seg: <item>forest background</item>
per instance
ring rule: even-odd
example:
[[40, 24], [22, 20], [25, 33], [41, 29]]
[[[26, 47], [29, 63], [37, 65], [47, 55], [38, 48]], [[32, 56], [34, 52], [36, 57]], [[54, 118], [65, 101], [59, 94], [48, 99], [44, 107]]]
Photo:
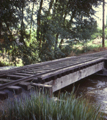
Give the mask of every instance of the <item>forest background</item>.
[[[8, 64], [17, 65], [25, 65], [45, 61], [61, 58], [69, 56], [73, 53], [77, 54], [79, 52], [85, 52], [92, 48], [94, 46], [88, 47], [87, 48], [88, 43], [93, 44], [92, 40], [94, 39], [101, 38], [102, 36], [102, 31], [98, 26], [95, 16], [96, 11], [95, 8], [102, 4], [103, 0], [63, 0], [28, 0], [1, 0], [0, 3], [0, 53], [2, 58], [6, 58], [9, 62]], [[105, 37], [107, 40], [107, 15], [106, 18], [105, 33]]]

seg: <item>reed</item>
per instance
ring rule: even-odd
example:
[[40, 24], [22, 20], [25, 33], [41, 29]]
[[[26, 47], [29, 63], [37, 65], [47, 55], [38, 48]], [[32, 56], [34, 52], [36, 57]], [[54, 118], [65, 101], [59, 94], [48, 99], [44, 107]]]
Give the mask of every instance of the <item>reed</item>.
[[100, 120], [100, 119], [102, 120], [101, 115], [98, 108], [95, 109], [88, 101], [82, 98], [76, 98], [74, 94], [73, 93], [69, 94], [65, 93], [66, 94], [61, 94], [56, 101], [48, 96], [49, 95], [40, 94], [36, 94], [33, 92], [31, 92], [30, 96], [24, 95], [24, 97], [19, 99], [13, 100], [15, 101], [9, 101], [8, 99], [7, 105], [7, 109], [2, 110], [2, 115], [0, 116], [0, 120]]

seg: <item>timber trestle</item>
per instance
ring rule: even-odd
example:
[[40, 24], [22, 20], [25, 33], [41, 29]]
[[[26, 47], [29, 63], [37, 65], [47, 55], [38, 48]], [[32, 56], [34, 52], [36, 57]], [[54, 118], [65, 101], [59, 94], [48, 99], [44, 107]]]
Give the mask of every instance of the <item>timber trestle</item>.
[[53, 94], [52, 93], [65, 87], [76, 82], [77, 81], [82, 79], [97, 72], [102, 70], [104, 67], [107, 68], [107, 62], [106, 58], [107, 54], [107, 50], [105, 51], [80, 56], [76, 56], [59, 59], [54, 60], [40, 63], [29, 65], [24, 66], [7, 70], [0, 71], [0, 99], [4, 99], [8, 98], [8, 91], [11, 91], [15, 93], [16, 94], [20, 94], [23, 90], [29, 90], [33, 88], [39, 89], [43, 89], [49, 92], [49, 94]]

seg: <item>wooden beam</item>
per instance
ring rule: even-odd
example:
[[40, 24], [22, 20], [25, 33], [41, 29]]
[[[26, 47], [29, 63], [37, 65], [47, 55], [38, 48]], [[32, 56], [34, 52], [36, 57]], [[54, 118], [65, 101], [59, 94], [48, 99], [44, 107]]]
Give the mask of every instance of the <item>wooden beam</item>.
[[[28, 70], [34, 68], [36, 69], [36, 67], [41, 67], [42, 66], [52, 64], [56, 64], [54, 63], [66, 61], [68, 60], [68, 61], [73, 58], [76, 58], [76, 56], [71, 56], [73, 57], [68, 57], [54, 60], [44, 62], [33, 64], [20, 67], [14, 68], [10, 70], [11, 69], [7, 70], [4, 70], [0, 72], [0, 76], [2, 76], [9, 73], [14, 72], [15, 74], [15, 72], [24, 70], [28, 68]], [[37, 69], [38, 69], [39, 68], [37, 68]]]
[[103, 0], [103, 21], [102, 25], [103, 23], [102, 29], [103, 33], [102, 34], [102, 46], [104, 49], [105, 45], [105, 0]]
[[41, 93], [41, 91], [47, 93], [51, 96], [52, 96], [52, 90], [53, 92], [52, 87], [52, 85], [48, 85], [42, 84], [31, 83], [31, 85], [35, 87], [37, 91], [38, 89]]
[[30, 90], [32, 87], [30, 82], [19, 82], [21, 83], [17, 84], [26, 90]]
[[0, 78], [0, 83], [5, 83], [13, 81], [14, 80], [8, 79]]
[[51, 82], [50, 82], [52, 86], [53, 92], [54, 92], [63, 88], [71, 84], [75, 83], [75, 82], [80, 80], [86, 77], [88, 77], [88, 76], [93, 74], [103, 69], [104, 65], [104, 62], [100, 62], [100, 63], [90, 66], [86, 68], [84, 68], [75, 72], [69, 74], [56, 79]]
[[23, 73], [16, 73], [13, 75], [18, 75], [25, 76], [29, 76], [33, 74]]
[[7, 89], [8, 89], [16, 94], [20, 94], [22, 92], [22, 88], [18, 86], [8, 86]]
[[[103, 58], [98, 58], [100, 59], [90, 61], [80, 64], [79, 64], [72, 66], [61, 69], [57, 70], [53, 72], [48, 73], [40, 76], [37, 78], [44, 81], [45, 79], [49, 78], [62, 74], [66, 72], [73, 71], [77, 69], [78, 72], [78, 69], [82, 69], [84, 67], [90, 66], [94, 64], [97, 64], [97, 62], [101, 62], [102, 64]], [[104, 63], [104, 62], [103, 61], [103, 63]]]
[[16, 75], [13, 75], [9, 74], [11, 75], [7, 75], [7, 77], [18, 78], [23, 78], [27, 76]]

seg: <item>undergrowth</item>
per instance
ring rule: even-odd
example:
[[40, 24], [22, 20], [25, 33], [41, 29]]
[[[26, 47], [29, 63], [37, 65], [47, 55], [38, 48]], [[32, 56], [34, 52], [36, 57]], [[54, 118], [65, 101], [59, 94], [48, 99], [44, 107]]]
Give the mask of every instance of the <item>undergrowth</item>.
[[82, 98], [76, 98], [72, 91], [72, 93], [71, 94], [65, 93], [67, 94], [62, 94], [59, 96], [57, 101], [56, 101], [48, 96], [49, 95], [39, 94], [38, 95], [33, 92], [30, 96], [28, 96], [24, 95], [24, 97], [19, 99], [17, 99], [12, 102], [9, 99], [7, 103], [7, 109], [6, 107], [3, 111], [2, 109], [2, 113], [0, 117], [0, 120], [102, 120], [101, 115], [99, 111], [99, 107], [95, 108], [86, 100]]
[[6, 63], [6, 62], [0, 62], [0, 67], [7, 66], [11, 65]]

